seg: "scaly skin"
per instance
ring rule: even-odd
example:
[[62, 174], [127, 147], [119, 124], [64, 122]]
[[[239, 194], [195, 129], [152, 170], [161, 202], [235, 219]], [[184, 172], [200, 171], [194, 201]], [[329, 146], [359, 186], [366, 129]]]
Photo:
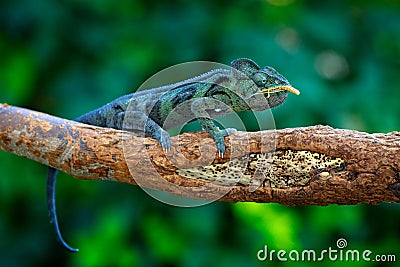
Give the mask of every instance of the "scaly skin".
[[[232, 62], [230, 70], [216, 69], [197, 77], [174, 84], [123, 96], [107, 104], [76, 119], [77, 122], [103, 127], [133, 131], [147, 134], [159, 141], [164, 150], [168, 152], [170, 148], [170, 136], [166, 130], [182, 125], [192, 120], [197, 119], [204, 130], [210, 134], [215, 141], [220, 157], [223, 157], [225, 150], [224, 136], [233, 133], [235, 129], [220, 129], [214, 124], [213, 119], [233, 112], [253, 110], [265, 110], [282, 104], [287, 97], [289, 92], [299, 95], [299, 91], [292, 87], [287, 79], [270, 67], [260, 68], [256, 63], [249, 59], [239, 59]], [[76, 252], [79, 250], [69, 246], [63, 239], [60, 232], [56, 213], [55, 196], [55, 189], [57, 170], [49, 168], [47, 179], [47, 198], [50, 223], [55, 231], [58, 242], [71, 252]]]

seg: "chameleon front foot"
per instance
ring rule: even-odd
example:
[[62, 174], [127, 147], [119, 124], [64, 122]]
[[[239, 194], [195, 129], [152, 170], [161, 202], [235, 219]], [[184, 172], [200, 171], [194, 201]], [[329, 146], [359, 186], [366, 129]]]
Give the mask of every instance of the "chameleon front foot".
[[212, 132], [210, 134], [213, 138], [216, 143], [216, 144], [218, 151], [218, 157], [220, 158], [224, 158], [224, 154], [226, 149], [224, 138], [224, 137], [234, 133], [238, 131], [237, 130], [233, 128], [225, 128], [227, 129], [219, 130], [218, 128], [218, 131]]

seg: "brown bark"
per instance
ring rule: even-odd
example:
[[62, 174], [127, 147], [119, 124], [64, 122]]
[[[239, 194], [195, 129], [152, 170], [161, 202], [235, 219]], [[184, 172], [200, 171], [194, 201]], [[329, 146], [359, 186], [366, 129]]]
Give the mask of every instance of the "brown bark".
[[[250, 133], [240, 132], [226, 138], [227, 152], [223, 159], [218, 158], [214, 142], [205, 132], [183, 134], [172, 138], [171, 151], [165, 154], [157, 142], [149, 138], [144, 138], [128, 132], [86, 125], [21, 108], [0, 104], [0, 149], [7, 151], [59, 169], [79, 179], [108, 180], [133, 184], [164, 191], [176, 195], [199, 199], [213, 199], [221, 192], [228, 191], [220, 200], [235, 202], [239, 201], [274, 202], [290, 205], [325, 205], [333, 203], [342, 204], [393, 202], [400, 203], [400, 132], [384, 134], [370, 134], [349, 130], [336, 129], [326, 126], [317, 126]], [[285, 188], [273, 188], [262, 186], [250, 193], [248, 186], [237, 185], [229, 188], [223, 186], [181, 177], [175, 172], [177, 167], [186, 168], [194, 165], [199, 166], [224, 162], [248, 153], [268, 152], [276, 149], [306, 150], [344, 159], [346, 163], [345, 169], [325, 176], [315, 176], [308, 185]]]

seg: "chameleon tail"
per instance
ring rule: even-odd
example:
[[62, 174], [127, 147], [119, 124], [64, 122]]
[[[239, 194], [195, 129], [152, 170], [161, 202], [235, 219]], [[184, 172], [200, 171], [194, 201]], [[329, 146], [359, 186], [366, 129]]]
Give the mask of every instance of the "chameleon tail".
[[50, 220], [50, 223], [56, 235], [57, 241], [70, 252], [78, 252], [79, 250], [68, 245], [64, 240], [61, 234], [59, 227], [56, 211], [55, 189], [56, 187], [56, 180], [58, 172], [59, 171], [55, 169], [50, 167], [48, 168], [47, 181], [47, 198], [48, 212]]

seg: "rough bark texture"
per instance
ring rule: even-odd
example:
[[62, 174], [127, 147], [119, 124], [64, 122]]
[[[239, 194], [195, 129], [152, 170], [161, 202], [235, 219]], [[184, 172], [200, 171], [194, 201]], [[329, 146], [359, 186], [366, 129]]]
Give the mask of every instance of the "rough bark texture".
[[[400, 132], [384, 134], [370, 134], [349, 130], [335, 129], [325, 126], [317, 126], [250, 133], [241, 132], [226, 138], [227, 152], [223, 159], [219, 158], [213, 141], [206, 132], [184, 134], [172, 138], [172, 149], [166, 155], [157, 142], [149, 138], [143, 138], [131, 133], [81, 124], [41, 113], [0, 103], [0, 149], [7, 151], [59, 169], [79, 179], [108, 180], [133, 184], [164, 191], [176, 195], [199, 199], [218, 199], [224, 201], [233, 201], [275, 202], [287, 205], [325, 205], [333, 203], [342, 204], [393, 202], [400, 202]], [[220, 163], [250, 153], [270, 152], [276, 149], [306, 150], [344, 159], [347, 164], [343, 170], [321, 174], [316, 173], [314, 177], [307, 185], [287, 188], [273, 188], [261, 186], [254, 191], [249, 190], [248, 186], [239, 185], [228, 187], [181, 177], [176, 172], [177, 167], [186, 168]], [[220, 199], [221, 192], [225, 195]]]

